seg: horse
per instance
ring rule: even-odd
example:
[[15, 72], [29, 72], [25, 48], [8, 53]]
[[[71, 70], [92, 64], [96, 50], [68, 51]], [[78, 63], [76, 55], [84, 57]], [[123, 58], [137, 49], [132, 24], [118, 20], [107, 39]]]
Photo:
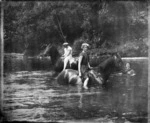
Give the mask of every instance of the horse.
[[[46, 55], [51, 57], [51, 61], [52, 65], [54, 68], [55, 72], [61, 72], [63, 69], [64, 62], [64, 58], [62, 57], [61, 56], [61, 55], [58, 50], [56, 46], [54, 45], [49, 45], [44, 52], [43, 56], [45, 56]], [[112, 56], [114, 54], [106, 54], [100, 57], [96, 56], [90, 58], [90, 65], [93, 67], [95, 67], [104, 61], [108, 58]], [[71, 63], [68, 63], [66, 69], [71, 69], [78, 70], [78, 57], [72, 57], [71, 61], [70, 59]], [[120, 56], [118, 55], [117, 54], [119, 53], [117, 53], [116, 52], [116, 56]]]
[[[95, 85], [104, 85], [108, 80], [111, 74], [115, 73], [116, 72], [123, 71], [124, 69], [124, 64], [120, 56], [118, 55], [120, 54], [113, 54], [113, 55], [105, 60], [96, 67], [94, 67], [90, 70], [89, 71], [89, 79], [88, 86]], [[82, 79], [78, 76], [78, 72], [77, 70], [67, 69], [65, 70], [60, 73], [59, 74], [57, 78], [57, 82], [60, 84], [74, 84], [79, 85], [77, 84], [81, 85], [82, 83]]]
[[[58, 50], [56, 46], [52, 44], [53, 45], [49, 45], [45, 50], [43, 54], [43, 56], [50, 56], [51, 57], [51, 61], [52, 65], [53, 66], [55, 71], [57, 72], [61, 72], [63, 70], [64, 62], [64, 57], [62, 57]], [[77, 58], [73, 57], [72, 56], [72, 60], [71, 58], [69, 62], [71, 63], [68, 63], [66, 68], [74, 69], [77, 70], [78, 66], [77, 67], [78, 62], [77, 64], [78, 61]]]
[[[59, 74], [57, 77], [57, 82], [62, 85], [69, 85], [67, 84], [76, 85], [82, 85], [82, 78], [78, 76], [78, 71], [76, 70], [70, 69], [66, 69], [60, 73]], [[102, 77], [97, 73], [93, 70], [90, 70], [88, 74], [89, 74], [89, 81], [88, 85], [97, 85], [102, 84]]]
[[124, 74], [125, 68], [126, 67], [124, 62], [122, 60], [119, 54], [120, 53], [115, 53], [113, 54], [112, 55], [112, 56], [108, 58], [101, 63], [96, 67], [93, 69], [96, 71], [101, 74], [101, 75], [103, 79], [103, 83], [106, 83], [109, 78], [111, 74], [118, 72], [123, 72]]

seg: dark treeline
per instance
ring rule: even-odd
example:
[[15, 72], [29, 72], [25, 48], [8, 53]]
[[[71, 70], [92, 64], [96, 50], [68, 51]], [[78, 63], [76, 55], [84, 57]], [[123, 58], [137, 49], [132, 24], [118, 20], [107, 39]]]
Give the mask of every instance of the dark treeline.
[[76, 1], [50, 1], [44, 2], [40, 1], [20, 2], [5, 2], [4, 9], [4, 37], [5, 43], [4, 47], [6, 52], [10, 52], [25, 53], [29, 55], [36, 55], [40, 53], [43, 48], [47, 45], [51, 43], [57, 44], [57, 46], [62, 46], [63, 41], [67, 41], [73, 46], [74, 50], [78, 50], [80, 42], [88, 42], [91, 46], [91, 50], [94, 53], [98, 53], [104, 51], [113, 50], [117, 50], [125, 56], [147, 56], [148, 52], [148, 2], [144, 1], [110, 1], [98, 0], [93, 2], [87, 1], [82, 2]]

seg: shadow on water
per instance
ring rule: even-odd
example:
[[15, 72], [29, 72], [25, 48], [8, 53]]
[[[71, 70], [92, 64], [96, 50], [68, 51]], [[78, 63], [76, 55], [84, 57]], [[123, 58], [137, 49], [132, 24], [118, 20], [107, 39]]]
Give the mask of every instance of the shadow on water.
[[136, 75], [132, 76], [126, 74], [122, 75], [118, 74], [111, 76], [108, 83], [109, 83], [107, 88], [97, 87], [92, 87], [88, 90], [84, 90], [83, 88], [76, 86], [64, 86], [57, 84], [56, 79], [52, 77], [52, 73], [48, 59], [44, 60], [29, 60], [25, 61], [22, 59], [14, 59], [10, 61], [7, 59], [5, 61], [4, 96], [4, 110], [8, 121], [31, 121], [36, 122], [47, 121], [81, 121], [88, 122], [121, 123], [132, 122], [147, 123], [147, 107], [148, 97], [147, 93], [148, 73], [148, 64], [147, 60], [141, 61], [127, 61], [131, 63], [131, 68], [135, 69]]

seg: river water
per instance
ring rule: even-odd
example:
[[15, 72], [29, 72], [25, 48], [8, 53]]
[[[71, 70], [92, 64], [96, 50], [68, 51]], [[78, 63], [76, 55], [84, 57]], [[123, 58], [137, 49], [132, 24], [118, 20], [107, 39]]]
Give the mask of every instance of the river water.
[[142, 123], [147, 123], [147, 117], [148, 113], [147, 109], [148, 101], [148, 59], [140, 59], [136, 60], [124, 59], [126, 62], [130, 62], [131, 68], [135, 71], [136, 75], [133, 76], [128, 74], [123, 75], [119, 74], [112, 75], [109, 79], [108, 87], [92, 87], [87, 90], [77, 86], [63, 86], [58, 84], [55, 77], [51, 77], [53, 72], [50, 65], [49, 59], [37, 60], [38, 59], [9, 58], [5, 58], [5, 62], [4, 85], [4, 111], [8, 121], [33, 121], [38, 122], [63, 121], [68, 122], [72, 121], [77, 122], [92, 122], [115, 123], [133, 123], [137, 122]]

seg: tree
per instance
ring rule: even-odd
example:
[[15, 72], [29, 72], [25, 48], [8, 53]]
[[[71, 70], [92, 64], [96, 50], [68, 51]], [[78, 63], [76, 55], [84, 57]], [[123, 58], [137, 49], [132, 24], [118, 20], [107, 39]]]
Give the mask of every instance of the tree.
[[5, 48], [5, 52], [22, 52], [25, 50], [31, 50], [33, 55], [38, 54], [41, 49], [42, 51], [42, 46], [54, 43], [61, 46], [64, 41], [68, 41], [72, 45], [76, 41], [81, 39], [91, 44], [92, 48], [103, 48], [101, 47], [109, 48], [113, 48], [124, 44], [128, 42], [132, 42], [136, 41], [141, 42], [141, 38], [146, 41], [148, 31], [147, 27], [147, 2], [133, 1], [118, 1], [114, 2], [110, 1], [99, 0], [95, 1], [78, 2], [74, 1], [50, 1], [44, 2], [40, 1], [36, 2], [31, 1], [29, 2], [6, 2], [4, 11], [5, 17], [4, 15]]

